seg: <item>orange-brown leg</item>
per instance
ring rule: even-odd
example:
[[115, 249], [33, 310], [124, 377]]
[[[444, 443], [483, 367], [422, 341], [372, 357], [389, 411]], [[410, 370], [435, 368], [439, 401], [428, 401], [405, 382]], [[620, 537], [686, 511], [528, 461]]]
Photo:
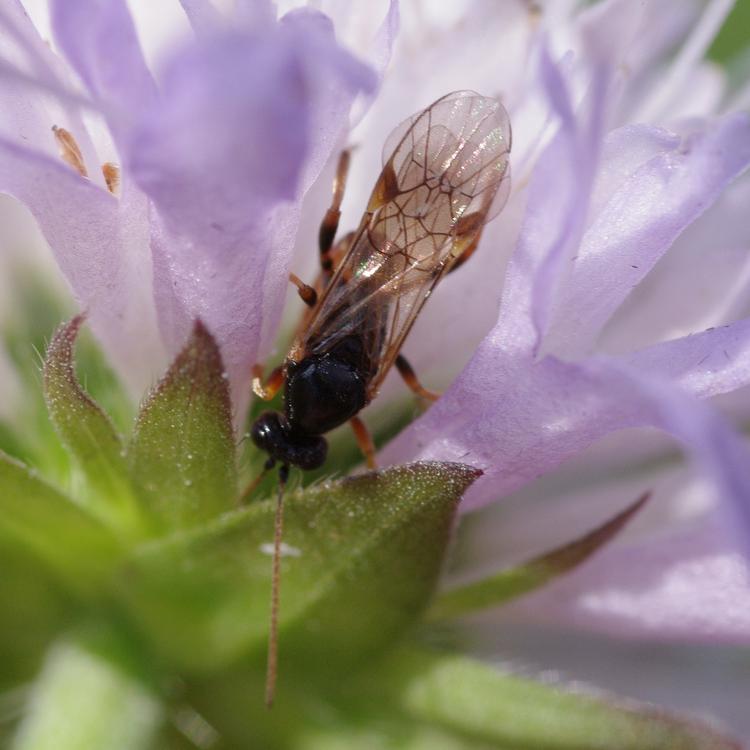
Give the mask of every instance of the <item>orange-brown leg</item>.
[[409, 388], [418, 396], [429, 401], [436, 401], [440, 396], [440, 394], [430, 391], [422, 386], [417, 377], [412, 367], [403, 355], [399, 354], [396, 358], [395, 363], [398, 371]]
[[334, 268], [334, 260], [332, 256], [332, 250], [341, 214], [340, 208], [344, 193], [350, 161], [350, 150], [343, 150], [340, 156], [333, 185], [332, 201], [324, 217], [319, 230], [319, 246], [322, 275], [326, 281], [332, 276]]
[[297, 287], [299, 296], [308, 307], [313, 307], [317, 301], [317, 292], [313, 287], [301, 281], [294, 273], [289, 273], [289, 280]]
[[373, 469], [377, 468], [375, 460], [375, 447], [370, 434], [365, 424], [360, 418], [355, 416], [349, 421], [352, 428], [359, 447], [365, 458], [368, 468]]
[[263, 383], [263, 369], [262, 365], [257, 364], [252, 367], [252, 389], [256, 396], [266, 401], [272, 400], [276, 394], [284, 384], [285, 374], [283, 365], [276, 367], [271, 373], [265, 383]]
[[[332, 262], [332, 272], [335, 272], [339, 265], [350, 249], [355, 233], [356, 232], [349, 232], [342, 237], [334, 246], [331, 251], [330, 255]], [[330, 278], [322, 274], [323, 282], [324, 288]]]
[[241, 506], [247, 504], [253, 494], [267, 475], [268, 471], [274, 468], [275, 462], [273, 459], [269, 458], [265, 463], [263, 468], [257, 476], [249, 482], [239, 497], [238, 504]]

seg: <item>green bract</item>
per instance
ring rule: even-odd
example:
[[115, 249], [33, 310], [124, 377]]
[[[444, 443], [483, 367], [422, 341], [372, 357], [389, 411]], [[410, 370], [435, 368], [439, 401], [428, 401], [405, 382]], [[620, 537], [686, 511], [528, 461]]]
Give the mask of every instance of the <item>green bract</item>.
[[[51, 422], [69, 454], [70, 468], [41, 479], [36, 470], [7, 455], [0, 455], [0, 600], [4, 613], [0, 626], [3, 691], [32, 680], [27, 690], [0, 695], [0, 705], [14, 720], [2, 725], [13, 750], [139, 750], [149, 748], [377, 748], [621, 750], [731, 748], [732, 743], [704, 728], [510, 675], [458, 655], [430, 651], [430, 621], [444, 621], [516, 597], [577, 565], [619, 531], [644, 500], [585, 537], [514, 570], [435, 596], [461, 497], [479, 473], [460, 464], [425, 462], [289, 489], [286, 497], [280, 621], [280, 674], [274, 710], [263, 707], [270, 588], [274, 500], [255, 496], [242, 506], [228, 387], [218, 347], [200, 322], [160, 383], [144, 401], [130, 437], [122, 437], [104, 412], [80, 386], [73, 365], [73, 348], [82, 320], [77, 317], [57, 331], [48, 348], [43, 375], [45, 397]], [[64, 466], [58, 459], [39, 465]]]
[[237, 490], [229, 391], [218, 347], [202, 324], [197, 323], [188, 344], [177, 357], [162, 380], [142, 405], [128, 452], [133, 478], [145, 505], [165, 529], [185, 528], [212, 518], [235, 505]]
[[494, 575], [476, 582], [449, 590], [438, 596], [426, 617], [431, 620], [443, 620], [501, 604], [533, 590], [583, 562], [618, 533], [643, 506], [649, 498], [648, 492], [618, 515], [583, 537], [516, 567], [503, 570]]
[[79, 315], [56, 332], [48, 348], [44, 366], [45, 398], [50, 417], [62, 440], [86, 480], [77, 495], [88, 506], [92, 513], [116, 528], [128, 532], [135, 532], [139, 526], [139, 512], [127, 468], [125, 448], [122, 439], [105, 413], [81, 388], [76, 378], [73, 365], [73, 349], [83, 318]]
[[[458, 500], [477, 473], [466, 467], [427, 463], [398, 468], [289, 493], [285, 518], [285, 554], [282, 567], [281, 651], [288, 656], [282, 667], [316, 672], [339, 663], [345, 669], [387, 646], [418, 617], [434, 590]], [[160, 649], [188, 669], [209, 670], [246, 654], [255, 654], [262, 665], [266, 643], [271, 569], [269, 553], [273, 534], [273, 502], [264, 501], [225, 515], [213, 524], [143, 547], [133, 559], [122, 581], [124, 598], [133, 614], [157, 639]]]

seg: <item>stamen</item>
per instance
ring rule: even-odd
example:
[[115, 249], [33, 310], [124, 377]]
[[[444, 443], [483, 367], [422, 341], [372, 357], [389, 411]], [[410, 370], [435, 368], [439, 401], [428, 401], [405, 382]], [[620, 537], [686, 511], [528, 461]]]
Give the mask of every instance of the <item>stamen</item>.
[[68, 130], [55, 125], [51, 128], [59, 147], [61, 158], [74, 169], [83, 177], [88, 177], [88, 173], [79, 147], [74, 137]]
[[114, 195], [118, 195], [121, 182], [121, 175], [119, 166], [112, 162], [106, 162], [101, 167], [105, 182], [110, 193]]

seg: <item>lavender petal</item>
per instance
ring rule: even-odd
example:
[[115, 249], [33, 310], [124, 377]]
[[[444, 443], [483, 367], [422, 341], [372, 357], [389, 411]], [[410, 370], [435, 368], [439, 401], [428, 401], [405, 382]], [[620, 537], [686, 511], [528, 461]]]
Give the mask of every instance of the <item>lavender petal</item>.
[[92, 327], [100, 339], [113, 364], [126, 379], [138, 397], [165, 360], [157, 333], [152, 295], [148, 251], [147, 205], [142, 194], [126, 192], [119, 201], [106, 191], [78, 175], [64, 163], [0, 138], [0, 189], [22, 201], [34, 215], [81, 307], [88, 312]]
[[750, 117], [742, 113], [727, 116], [705, 130], [688, 136], [678, 147], [655, 156], [622, 183], [592, 222], [579, 249], [562, 302], [556, 312], [547, 347], [566, 356], [575, 356], [591, 349], [604, 325], [637, 284], [645, 277], [682, 231], [698, 217], [721, 193], [730, 181], [750, 165]]
[[241, 413], [251, 366], [261, 355], [261, 344], [270, 340], [278, 324], [299, 215], [299, 203], [347, 129], [350, 106], [359, 92], [374, 86], [373, 72], [336, 45], [330, 21], [320, 13], [302, 10], [287, 15], [277, 25], [257, 31], [252, 28], [227, 29], [203, 35], [172, 58], [162, 77], [162, 98], [142, 116], [129, 141], [129, 165], [134, 178], [156, 206], [152, 221], [155, 288], [162, 334], [171, 351], [178, 350], [196, 317], [200, 317], [220, 344], [238, 409]]
[[145, 62], [132, 19], [124, 0], [52, 0], [51, 7], [53, 30], [58, 44], [94, 99], [104, 107], [109, 125], [121, 151], [125, 150], [124, 142], [131, 125], [140, 112], [149, 107], [155, 99], [156, 89], [152, 76]]

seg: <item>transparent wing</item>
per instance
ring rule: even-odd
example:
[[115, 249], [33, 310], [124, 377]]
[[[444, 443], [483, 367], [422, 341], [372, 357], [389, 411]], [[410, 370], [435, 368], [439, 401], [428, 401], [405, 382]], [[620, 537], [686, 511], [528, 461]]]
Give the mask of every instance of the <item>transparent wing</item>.
[[[482, 96], [472, 91], [457, 91], [440, 98], [426, 109], [402, 122], [387, 138], [383, 148], [383, 160], [384, 170], [391, 162], [397, 173], [412, 159], [422, 166], [422, 180], [427, 181], [428, 177], [443, 175], [457, 189], [455, 209], [467, 213], [483, 204], [482, 192], [495, 190], [506, 174], [512, 141], [512, 133], [508, 114], [498, 100]], [[507, 200], [508, 190], [499, 193], [487, 212], [485, 220], [489, 221], [500, 213]], [[408, 190], [419, 185], [419, 169], [411, 169], [400, 186], [402, 190]]]
[[445, 96], [398, 127], [386, 142], [387, 158], [354, 241], [310, 316], [306, 327], [289, 356], [297, 360], [310, 354], [323, 354], [347, 337], [357, 338], [368, 353], [368, 399], [373, 397], [393, 362], [418, 313], [436, 285], [465, 250], [477, 242], [485, 222], [497, 214], [507, 200], [509, 181], [510, 126], [507, 114], [499, 101], [464, 90]]

